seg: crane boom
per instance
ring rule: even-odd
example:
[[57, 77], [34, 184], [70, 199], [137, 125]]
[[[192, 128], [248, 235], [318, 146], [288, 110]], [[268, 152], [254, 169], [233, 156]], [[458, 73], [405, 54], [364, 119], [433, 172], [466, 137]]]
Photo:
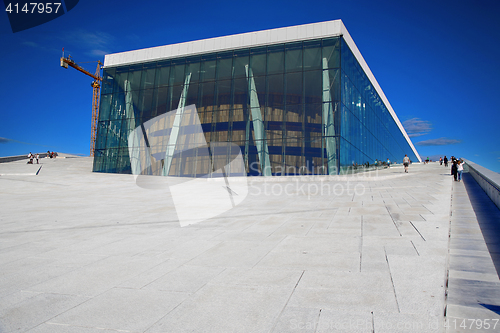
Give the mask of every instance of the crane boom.
[[100, 95], [100, 91], [102, 78], [100, 75], [100, 71], [103, 64], [99, 61], [97, 61], [97, 68], [95, 74], [91, 73], [74, 62], [70, 57], [66, 58], [64, 56], [60, 58], [60, 63], [61, 67], [67, 68], [69, 66], [93, 78], [94, 80], [91, 85], [93, 89], [92, 114], [91, 129], [90, 156], [94, 156], [96, 139], [97, 125], [99, 113]]

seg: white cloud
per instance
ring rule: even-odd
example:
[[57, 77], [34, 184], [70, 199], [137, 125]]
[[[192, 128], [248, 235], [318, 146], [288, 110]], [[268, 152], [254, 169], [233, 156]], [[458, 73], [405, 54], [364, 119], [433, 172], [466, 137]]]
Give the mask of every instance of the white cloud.
[[442, 138], [426, 140], [418, 142], [415, 144], [422, 146], [435, 146], [450, 145], [457, 144], [461, 143], [461, 140], [452, 139], [443, 137]]
[[410, 137], [416, 137], [428, 134], [432, 129], [432, 124], [428, 121], [422, 120], [418, 118], [413, 118], [403, 122], [403, 125], [405, 129], [409, 136]]

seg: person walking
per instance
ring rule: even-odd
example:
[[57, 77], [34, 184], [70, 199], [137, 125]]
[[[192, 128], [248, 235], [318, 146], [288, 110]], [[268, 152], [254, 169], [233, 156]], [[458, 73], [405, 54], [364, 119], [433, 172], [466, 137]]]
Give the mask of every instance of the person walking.
[[37, 164], [39, 164], [39, 155], [37, 152], [35, 156]]
[[448, 167], [448, 160], [446, 156], [444, 156], [444, 161], [443, 159], [444, 163], [444, 166], [447, 167]]
[[463, 162], [460, 160], [458, 160], [457, 165], [458, 181], [460, 182], [462, 180], [463, 166]]
[[451, 168], [451, 175], [453, 175], [455, 181], [457, 181], [457, 162], [454, 160], [453, 160]]
[[404, 159], [403, 157], [403, 162], [405, 173], [408, 173], [408, 168], [410, 161], [410, 160], [406, 153]]

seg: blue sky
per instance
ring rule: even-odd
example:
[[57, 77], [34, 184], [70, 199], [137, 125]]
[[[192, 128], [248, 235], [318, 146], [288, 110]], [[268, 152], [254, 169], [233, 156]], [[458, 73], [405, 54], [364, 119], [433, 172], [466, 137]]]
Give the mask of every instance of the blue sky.
[[[500, 172], [500, 60], [500, 0], [386, 1], [382, 0], [304, 1], [149, 1], [111, 1], [81, 0], [75, 8], [53, 21], [18, 33], [12, 33], [6, 13], [0, 14], [0, 67], [3, 78], [0, 82], [0, 157], [48, 150], [85, 155], [89, 154], [92, 87], [92, 79], [71, 68], [65, 70], [58, 65], [62, 47], [77, 62], [103, 61], [106, 54], [232, 34], [338, 19], [343, 21], [399, 118], [404, 124], [421, 156], [455, 155], [469, 159], [494, 171]], [[95, 72], [95, 63], [83, 63], [89, 71]]]

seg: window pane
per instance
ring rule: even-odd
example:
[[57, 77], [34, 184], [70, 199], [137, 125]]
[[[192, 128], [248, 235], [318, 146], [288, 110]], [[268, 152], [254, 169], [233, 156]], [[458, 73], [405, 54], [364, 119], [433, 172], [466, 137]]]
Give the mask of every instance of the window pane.
[[210, 61], [205, 61], [201, 63], [201, 80], [204, 81], [208, 81], [215, 80], [216, 70], [216, 63], [215, 59]]
[[272, 106], [277, 105], [282, 106], [284, 102], [283, 100], [284, 90], [284, 83], [282, 74], [276, 75], [268, 75], [268, 106]]
[[306, 103], [322, 103], [323, 87], [323, 72], [320, 70], [316, 70], [314, 71], [304, 72], [304, 81], [305, 95]]
[[231, 104], [230, 98], [231, 88], [231, 83], [230, 79], [225, 81], [218, 81], [217, 84], [218, 100], [219, 109], [229, 109]]
[[304, 47], [304, 71], [309, 70], [316, 69], [320, 69], [322, 68], [321, 59], [321, 49], [320, 44], [319, 42], [315, 42], [313, 43], [305, 44]]
[[286, 51], [286, 60], [285, 58], [286, 70], [288, 72], [298, 71], [302, 70], [302, 54], [301, 43], [297, 43], [295, 44], [291, 44], [286, 46], [287, 50]]
[[269, 47], [267, 63], [267, 68], [268, 74], [284, 73], [284, 57], [283, 46], [281, 45], [282, 46], [277, 46]]
[[328, 67], [331, 68], [339, 68], [340, 66], [340, 39], [338, 38], [333, 38], [335, 39], [331, 39], [323, 40], [323, 52], [322, 57], [326, 59], [328, 63]]
[[247, 105], [248, 101], [248, 80], [245, 78], [234, 79], [234, 97], [233, 101], [234, 107], [240, 109], [244, 107], [244, 105]]
[[214, 104], [214, 92], [215, 86], [214, 82], [205, 82], [200, 85], [201, 93], [200, 91], [201, 96], [200, 107], [207, 108], [207, 106], [212, 107]]
[[191, 73], [191, 75], [190, 82], [195, 83], [193, 82], [198, 82], [200, 78], [200, 62], [195, 59], [189, 59], [188, 62], [186, 70], [186, 75], [187, 73]]
[[302, 71], [297, 73], [290, 73], [286, 74], [286, 104], [297, 104], [302, 103]]
[[[130, 90], [139, 90], [140, 88], [142, 69], [142, 65], [138, 65], [136, 66], [132, 66], [130, 67], [130, 71], [128, 77], [128, 81], [130, 85]], [[127, 89], [128, 91], [128, 86]]]
[[178, 64], [173, 66], [172, 66], [170, 78], [170, 85], [175, 85], [184, 84], [185, 80], [185, 65], [183, 64]]
[[266, 49], [264, 48], [260, 48], [258, 49], [252, 49], [250, 59], [250, 67], [252, 68], [253, 74], [254, 76], [265, 75], [266, 73]]
[[153, 88], [154, 84], [155, 73], [155, 69], [147, 69], [143, 71], [141, 79], [141, 89], [148, 89]]
[[103, 95], [108, 94], [113, 92], [114, 78], [116, 70], [114, 69], [106, 69], [104, 70], [103, 71], [103, 75], [102, 79], [101, 92]]
[[246, 77], [246, 71], [245, 66], [249, 65], [249, 58], [248, 54], [249, 52], [250, 51], [247, 50], [243, 51], [239, 51], [235, 52], [233, 64], [234, 78], [245, 77]]
[[106, 95], [102, 95], [100, 100], [99, 113], [99, 120], [108, 120], [110, 115], [110, 111], [112, 100], [113, 95], [112, 94], [108, 94]]
[[231, 79], [232, 73], [232, 58], [230, 53], [226, 53], [218, 56], [217, 63], [217, 78], [218, 80]]
[[169, 80], [170, 70], [169, 63], [167, 64], [163, 64], [162, 67], [158, 67], [156, 70], [155, 81], [156, 79], [156, 86], [165, 86], [169, 84]]

